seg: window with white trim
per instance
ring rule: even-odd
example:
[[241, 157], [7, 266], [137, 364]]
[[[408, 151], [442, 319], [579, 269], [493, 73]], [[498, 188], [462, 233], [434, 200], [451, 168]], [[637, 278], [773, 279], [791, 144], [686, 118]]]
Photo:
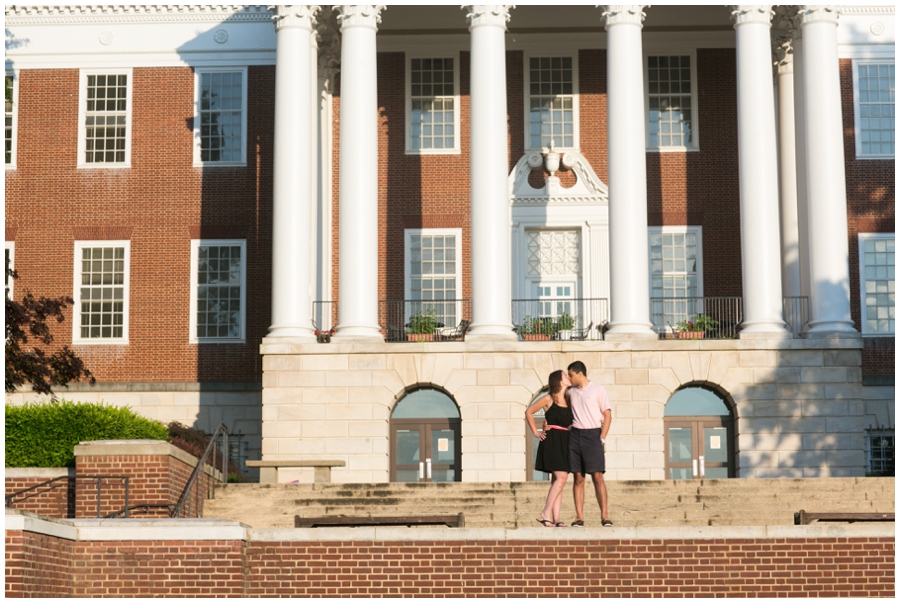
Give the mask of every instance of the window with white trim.
[[[14, 254], [15, 242], [5, 241], [5, 267], [11, 270], [15, 270], [15, 263]], [[5, 287], [8, 299], [14, 299], [14, 279], [9, 276], [5, 270]]]
[[894, 157], [895, 151], [895, 62], [870, 62], [854, 61], [854, 68], [856, 147], [857, 157]]
[[458, 83], [455, 57], [410, 57], [407, 63], [407, 152], [420, 154], [459, 153], [459, 136]]
[[527, 149], [537, 150], [549, 148], [552, 140], [556, 148], [578, 148], [577, 122], [578, 115], [575, 59], [571, 56], [533, 56], [527, 58], [526, 80], [526, 107]]
[[894, 233], [859, 233], [859, 242], [862, 333], [868, 335], [893, 335], [895, 331], [895, 237]]
[[195, 343], [232, 343], [245, 341], [246, 293], [246, 241], [242, 239], [228, 240], [195, 240], [191, 241], [191, 295], [190, 342]]
[[132, 74], [130, 70], [81, 71], [80, 129], [79, 140], [79, 157], [78, 166], [83, 167], [130, 167], [131, 117], [131, 96]]
[[461, 252], [462, 233], [460, 229], [406, 229], [405, 234], [405, 298], [409, 300], [425, 302], [416, 307], [410, 308], [410, 312], [429, 312], [433, 307], [437, 321], [447, 326], [457, 325], [461, 317], [460, 296], [462, 279]]
[[16, 114], [17, 102], [18, 82], [14, 73], [6, 73], [5, 80], [5, 164], [7, 168], [11, 168], [15, 167], [16, 152], [17, 124]]
[[696, 92], [694, 88], [693, 59], [692, 55], [673, 55], [669, 56], [647, 56], [648, 130], [648, 148], [663, 148], [688, 149], [697, 147], [695, 118], [697, 114], [695, 104]]
[[702, 241], [701, 226], [684, 226], [680, 227], [649, 227], [650, 284], [651, 288], [651, 310], [654, 325], [661, 329], [667, 327], [674, 328], [680, 322], [702, 313], [702, 267]]
[[130, 241], [75, 241], [74, 321], [73, 342], [82, 344], [97, 343], [128, 343], [129, 272], [130, 260]]
[[244, 164], [246, 160], [246, 113], [247, 69], [197, 69], [196, 77], [195, 157], [195, 163], [205, 165], [225, 165]]

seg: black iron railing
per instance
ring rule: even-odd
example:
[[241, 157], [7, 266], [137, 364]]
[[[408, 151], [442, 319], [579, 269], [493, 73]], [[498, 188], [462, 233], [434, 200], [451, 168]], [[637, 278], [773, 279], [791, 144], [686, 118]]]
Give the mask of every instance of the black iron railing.
[[[74, 493], [73, 487], [79, 480], [96, 481], [96, 516], [100, 519], [102, 505], [104, 480], [120, 480], [124, 485], [124, 507], [102, 517], [110, 517], [118, 515], [129, 516], [129, 510], [133, 508], [129, 506], [129, 477], [108, 475], [76, 476], [62, 476], [41, 482], [30, 487], [10, 494], [6, 496], [6, 507], [13, 508], [16, 502], [37, 496], [60, 486], [63, 481], [68, 493]], [[74, 504], [68, 504], [69, 509], [68, 513], [74, 515]]]
[[603, 338], [603, 328], [609, 320], [609, 304], [607, 298], [546, 298], [542, 299], [512, 299], [512, 318], [515, 330], [521, 340], [598, 340]]
[[703, 338], [714, 339], [729, 339], [737, 337], [743, 317], [742, 297], [691, 297], [667, 298], [651, 298], [651, 320], [654, 330], [663, 338], [693, 337], [685, 333], [702, 333]]
[[[181, 494], [177, 503], [170, 513], [170, 517], [201, 517], [203, 501], [207, 498], [215, 498], [215, 478], [214, 473], [207, 478], [202, 477], [207, 474], [205, 467], [212, 456], [213, 462], [209, 463], [212, 467], [217, 459], [221, 459], [221, 478], [223, 483], [227, 482], [228, 454], [228, 431], [224, 423], [220, 423], [211, 437], [203, 455], [199, 460], [191, 474]], [[220, 451], [217, 442], [220, 435], [223, 437]], [[210, 489], [205, 492], [206, 488]]]
[[444, 300], [383, 300], [379, 302], [379, 322], [382, 327], [386, 342], [417, 341], [460, 341], [464, 339], [466, 330], [471, 321], [471, 301], [466, 299], [446, 299]]

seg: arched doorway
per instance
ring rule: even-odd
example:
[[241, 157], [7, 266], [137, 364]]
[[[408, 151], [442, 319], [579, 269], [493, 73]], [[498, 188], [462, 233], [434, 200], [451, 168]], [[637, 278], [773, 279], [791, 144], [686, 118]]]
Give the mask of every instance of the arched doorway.
[[391, 453], [390, 478], [392, 482], [446, 482], [461, 481], [461, 442], [459, 410], [452, 398], [440, 390], [429, 388], [422, 388], [410, 392], [396, 403], [391, 416]]
[[689, 386], [678, 391], [669, 399], [664, 411], [666, 472], [670, 479], [716, 479], [734, 477], [734, 423], [732, 413], [726, 401], [712, 390], [703, 387]]

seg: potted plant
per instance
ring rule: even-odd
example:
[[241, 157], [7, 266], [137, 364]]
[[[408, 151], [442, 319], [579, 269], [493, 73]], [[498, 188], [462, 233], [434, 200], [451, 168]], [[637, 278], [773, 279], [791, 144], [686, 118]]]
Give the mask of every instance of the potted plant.
[[558, 339], [563, 340], [570, 340], [575, 323], [575, 318], [566, 312], [564, 312], [558, 317], [556, 325], [558, 332]]
[[430, 341], [434, 339], [434, 334], [438, 323], [435, 310], [432, 308], [424, 312], [418, 312], [412, 316], [407, 326], [407, 337], [408, 341]]
[[697, 339], [704, 338], [707, 332], [718, 326], [719, 322], [709, 317], [701, 314], [681, 321], [677, 324], [676, 329], [677, 338], [682, 339]]
[[551, 336], [555, 331], [556, 327], [552, 320], [547, 319], [535, 318], [526, 315], [523, 320], [522, 327], [523, 339], [532, 341], [537, 340], [550, 340]]
[[335, 328], [331, 328], [330, 330], [325, 331], [321, 331], [317, 329], [315, 331], [316, 338], [318, 343], [331, 343], [331, 338], [335, 333]]

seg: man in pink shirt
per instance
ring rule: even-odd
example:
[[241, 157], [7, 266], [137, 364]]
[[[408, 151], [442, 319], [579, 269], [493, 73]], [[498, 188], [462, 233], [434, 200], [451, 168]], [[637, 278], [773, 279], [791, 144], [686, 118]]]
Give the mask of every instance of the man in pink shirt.
[[575, 361], [568, 366], [568, 374], [573, 385], [567, 391], [574, 419], [570, 433], [570, 468], [575, 477], [573, 492], [577, 518], [571, 525], [575, 527], [584, 527], [583, 511], [584, 503], [585, 475], [590, 473], [601, 511], [601, 525], [610, 528], [613, 524], [608, 515], [608, 497], [603, 475], [605, 471], [605, 440], [611, 425], [611, 409], [607, 393], [604, 387], [587, 379], [585, 365], [580, 361]]

